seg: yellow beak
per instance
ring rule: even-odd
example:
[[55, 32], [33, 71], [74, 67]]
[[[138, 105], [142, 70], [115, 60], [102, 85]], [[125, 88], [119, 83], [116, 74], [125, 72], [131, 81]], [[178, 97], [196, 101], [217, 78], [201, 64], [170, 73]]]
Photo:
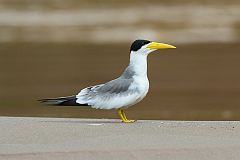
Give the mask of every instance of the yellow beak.
[[147, 48], [152, 49], [162, 49], [173, 48], [177, 48], [175, 46], [167, 44], [154, 42], [151, 42], [147, 47]]

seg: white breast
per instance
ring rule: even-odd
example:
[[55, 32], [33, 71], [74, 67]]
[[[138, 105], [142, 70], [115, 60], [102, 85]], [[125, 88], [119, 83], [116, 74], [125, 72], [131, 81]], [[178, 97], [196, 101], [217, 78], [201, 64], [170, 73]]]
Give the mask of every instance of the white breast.
[[147, 76], [134, 76], [133, 79], [134, 77], [134, 81], [132, 85], [131, 85], [129, 89], [135, 89], [139, 91], [139, 98], [138, 96], [134, 103], [135, 104], [140, 101], [145, 97], [148, 92], [149, 88], [149, 82]]
[[149, 82], [147, 76], [134, 76], [133, 78], [134, 80], [132, 84], [129, 88], [130, 89], [136, 89], [140, 91], [140, 93], [143, 93], [141, 94], [148, 92], [149, 86]]

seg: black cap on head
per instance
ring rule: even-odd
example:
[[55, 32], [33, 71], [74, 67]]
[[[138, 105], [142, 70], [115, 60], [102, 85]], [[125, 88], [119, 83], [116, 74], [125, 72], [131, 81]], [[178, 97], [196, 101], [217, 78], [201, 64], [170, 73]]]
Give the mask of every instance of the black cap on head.
[[130, 51], [137, 51], [138, 50], [143, 46], [151, 42], [147, 40], [135, 40], [132, 44], [130, 48]]

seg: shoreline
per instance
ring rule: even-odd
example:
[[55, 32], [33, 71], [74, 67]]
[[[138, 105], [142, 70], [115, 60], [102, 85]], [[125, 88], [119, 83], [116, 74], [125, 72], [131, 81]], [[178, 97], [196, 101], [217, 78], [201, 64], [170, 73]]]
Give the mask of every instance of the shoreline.
[[176, 158], [181, 160], [192, 159], [197, 159], [201, 160], [210, 159], [238, 159], [240, 155], [239, 151], [240, 147], [240, 121], [171, 121], [149, 120], [140, 120], [135, 123], [129, 124], [125, 124], [115, 119], [85, 119], [67, 118], [13, 117], [0, 117], [0, 159], [41, 159], [45, 158], [52, 159], [68, 159], [81, 157], [81, 159], [146, 159], [157, 159], [161, 158], [168, 159], [172, 159]]

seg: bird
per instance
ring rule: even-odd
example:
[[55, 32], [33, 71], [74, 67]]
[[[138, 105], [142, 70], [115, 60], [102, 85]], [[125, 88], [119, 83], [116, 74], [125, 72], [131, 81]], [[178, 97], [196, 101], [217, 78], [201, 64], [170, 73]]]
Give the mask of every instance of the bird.
[[129, 64], [120, 76], [117, 78], [108, 82], [101, 84], [87, 87], [81, 90], [78, 94], [70, 96], [64, 97], [51, 98], [41, 99], [40, 102], [47, 105], [64, 106], [88, 106], [92, 108], [99, 109], [107, 109], [105, 110], [114, 109], [116, 110], [123, 123], [132, 123], [137, 120], [129, 120], [125, 114], [125, 110], [129, 107], [141, 101], [147, 94], [149, 90], [149, 82], [147, 74], [147, 58], [150, 53], [157, 50], [162, 49], [170, 49], [176, 48], [175, 46], [163, 43], [158, 43], [158, 42], [140, 39], [137, 39], [131, 44], [130, 49], [130, 59]]

